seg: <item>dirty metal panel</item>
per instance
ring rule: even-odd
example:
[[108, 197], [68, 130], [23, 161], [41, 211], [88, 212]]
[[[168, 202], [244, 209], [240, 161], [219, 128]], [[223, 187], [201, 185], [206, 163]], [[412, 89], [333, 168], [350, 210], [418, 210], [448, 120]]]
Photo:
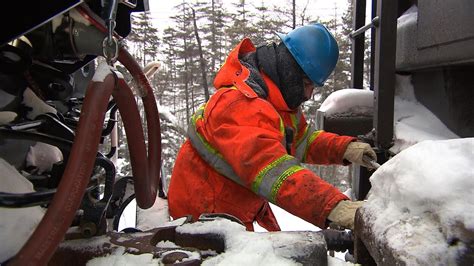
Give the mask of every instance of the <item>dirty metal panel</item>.
[[474, 101], [474, 65], [468, 66], [458, 66], [441, 68], [415, 72], [412, 77], [412, 80], [415, 90], [416, 99], [426, 107], [434, 114], [452, 131], [460, 137], [474, 137], [474, 108], [472, 108]]
[[364, 135], [370, 132], [373, 128], [373, 118], [370, 116], [346, 117], [336, 117], [326, 116], [324, 122], [324, 130], [341, 135], [344, 135], [356, 137], [360, 135]]
[[418, 36], [417, 41], [419, 49], [442, 45], [469, 39], [474, 39], [474, 1], [470, 0], [418, 0]]

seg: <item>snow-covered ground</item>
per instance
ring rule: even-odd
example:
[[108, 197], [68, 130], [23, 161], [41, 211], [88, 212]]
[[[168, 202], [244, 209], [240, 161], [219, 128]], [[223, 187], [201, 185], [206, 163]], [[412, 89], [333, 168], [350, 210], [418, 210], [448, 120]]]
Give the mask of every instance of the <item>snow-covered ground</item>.
[[[455, 256], [464, 250], [462, 241], [472, 236], [474, 228], [474, 167], [471, 162], [474, 157], [474, 138], [459, 138], [452, 132], [435, 116], [415, 99], [409, 76], [398, 76], [395, 104], [394, 131], [395, 145], [391, 150], [398, 154], [378, 169], [371, 178], [372, 189], [364, 209], [373, 214], [372, 224], [376, 233], [383, 241], [388, 241], [392, 248], [403, 250], [405, 260], [410, 264], [455, 264]], [[10, 239], [2, 245], [0, 252], [0, 261], [5, 260], [17, 252], [41, 217], [43, 212], [39, 207], [24, 209], [0, 209], [0, 239]], [[246, 245], [240, 246], [238, 238], [231, 238], [228, 251], [209, 260], [209, 265], [234, 265], [251, 264], [256, 261], [263, 265], [270, 261], [274, 265], [294, 265], [293, 261], [268, 251], [269, 244], [252, 239], [246, 239]], [[354, 112], [354, 106], [370, 109], [373, 97], [370, 91], [358, 90], [341, 90], [325, 104], [325, 111], [335, 113]], [[114, 254], [91, 261], [89, 265], [141, 265], [156, 264], [157, 260], [148, 255], [135, 256], [118, 251]], [[4, 161], [0, 160], [2, 180], [0, 191], [21, 192], [31, 191], [31, 185], [9, 165]], [[274, 210], [283, 230], [293, 231], [302, 230], [316, 231], [318, 228], [274, 206]], [[250, 257], [265, 254], [264, 259], [257, 257], [243, 260], [249, 253], [248, 248], [254, 252]], [[336, 265], [344, 262], [329, 257], [329, 265]], [[142, 226], [147, 226], [147, 219], [141, 219]], [[235, 225], [224, 225], [229, 228]], [[233, 249], [233, 245], [241, 247]], [[233, 228], [238, 231], [243, 229]]]

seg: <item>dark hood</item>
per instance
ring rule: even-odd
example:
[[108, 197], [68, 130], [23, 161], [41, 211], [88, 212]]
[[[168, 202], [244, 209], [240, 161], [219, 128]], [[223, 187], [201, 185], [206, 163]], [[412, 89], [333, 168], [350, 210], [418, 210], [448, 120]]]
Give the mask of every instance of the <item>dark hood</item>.
[[259, 68], [269, 76], [279, 89], [285, 101], [290, 109], [295, 109], [305, 101], [304, 94], [304, 86], [303, 81], [304, 73], [289, 51], [283, 43], [277, 44], [271, 43], [266, 45], [257, 47], [256, 60]]

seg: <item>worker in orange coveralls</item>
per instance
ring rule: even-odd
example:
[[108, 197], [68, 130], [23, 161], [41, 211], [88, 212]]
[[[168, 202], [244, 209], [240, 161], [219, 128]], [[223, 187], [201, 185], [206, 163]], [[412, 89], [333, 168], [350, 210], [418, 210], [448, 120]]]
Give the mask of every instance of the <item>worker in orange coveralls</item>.
[[249, 230], [253, 230], [253, 221], [270, 231], [278, 231], [280, 228], [269, 206], [269, 201], [291, 213], [321, 228], [326, 228], [330, 221], [346, 228], [353, 228], [356, 209], [361, 206], [361, 202], [352, 202], [336, 188], [324, 181], [313, 172], [303, 167], [300, 163], [321, 164], [347, 164], [351, 162], [364, 165], [363, 154], [376, 159], [376, 154], [368, 144], [356, 141], [353, 137], [338, 135], [314, 129], [308, 125], [301, 110], [301, 104], [310, 98], [315, 86], [322, 86], [337, 64], [339, 50], [336, 40], [322, 24], [313, 24], [297, 28], [285, 35], [279, 34], [281, 42], [255, 47], [247, 37], [233, 49], [219, 71], [214, 81], [216, 92], [193, 116], [188, 131], [188, 138], [179, 151], [173, 171], [168, 196], [170, 213], [175, 219], [190, 214], [196, 220], [202, 213], [227, 213], [239, 218]]

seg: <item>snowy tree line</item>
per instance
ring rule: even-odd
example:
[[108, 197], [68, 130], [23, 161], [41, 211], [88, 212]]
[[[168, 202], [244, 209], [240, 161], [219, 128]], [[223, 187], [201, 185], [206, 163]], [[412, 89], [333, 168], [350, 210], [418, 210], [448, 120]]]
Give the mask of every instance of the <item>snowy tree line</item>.
[[[170, 111], [177, 119], [172, 122], [162, 118], [163, 162], [166, 176], [170, 175], [178, 148], [185, 138], [182, 132], [178, 132], [170, 123], [178, 123], [180, 128], [186, 128], [190, 117], [199, 106], [204, 103], [215, 90], [212, 84], [216, 73], [230, 51], [245, 37], [249, 37], [256, 45], [279, 41], [274, 32], [287, 33], [294, 27], [316, 22], [326, 25], [338, 41], [340, 52], [340, 57], [334, 72], [328, 80], [323, 88], [318, 88], [312, 100], [305, 103], [304, 107], [309, 121], [314, 122], [316, 111], [327, 96], [333, 91], [350, 87], [350, 66], [351, 44], [349, 34], [352, 30], [352, 1], [348, 0], [347, 10], [334, 10], [334, 17], [327, 21], [323, 21], [308, 12], [307, 5], [292, 4], [269, 5], [262, 0], [259, 4], [244, 0], [234, 1], [228, 6], [223, 5], [223, 0], [210, 0], [191, 3], [185, 1], [174, 7], [175, 13], [171, 18], [173, 24], [165, 28], [154, 27], [150, 13], [142, 12], [132, 16], [132, 30], [125, 42], [131, 52], [143, 66], [154, 61], [161, 62], [161, 69], [154, 76], [151, 81], [160, 106]], [[330, 168], [329, 173], [339, 172]], [[120, 154], [126, 158], [129, 154]]]

